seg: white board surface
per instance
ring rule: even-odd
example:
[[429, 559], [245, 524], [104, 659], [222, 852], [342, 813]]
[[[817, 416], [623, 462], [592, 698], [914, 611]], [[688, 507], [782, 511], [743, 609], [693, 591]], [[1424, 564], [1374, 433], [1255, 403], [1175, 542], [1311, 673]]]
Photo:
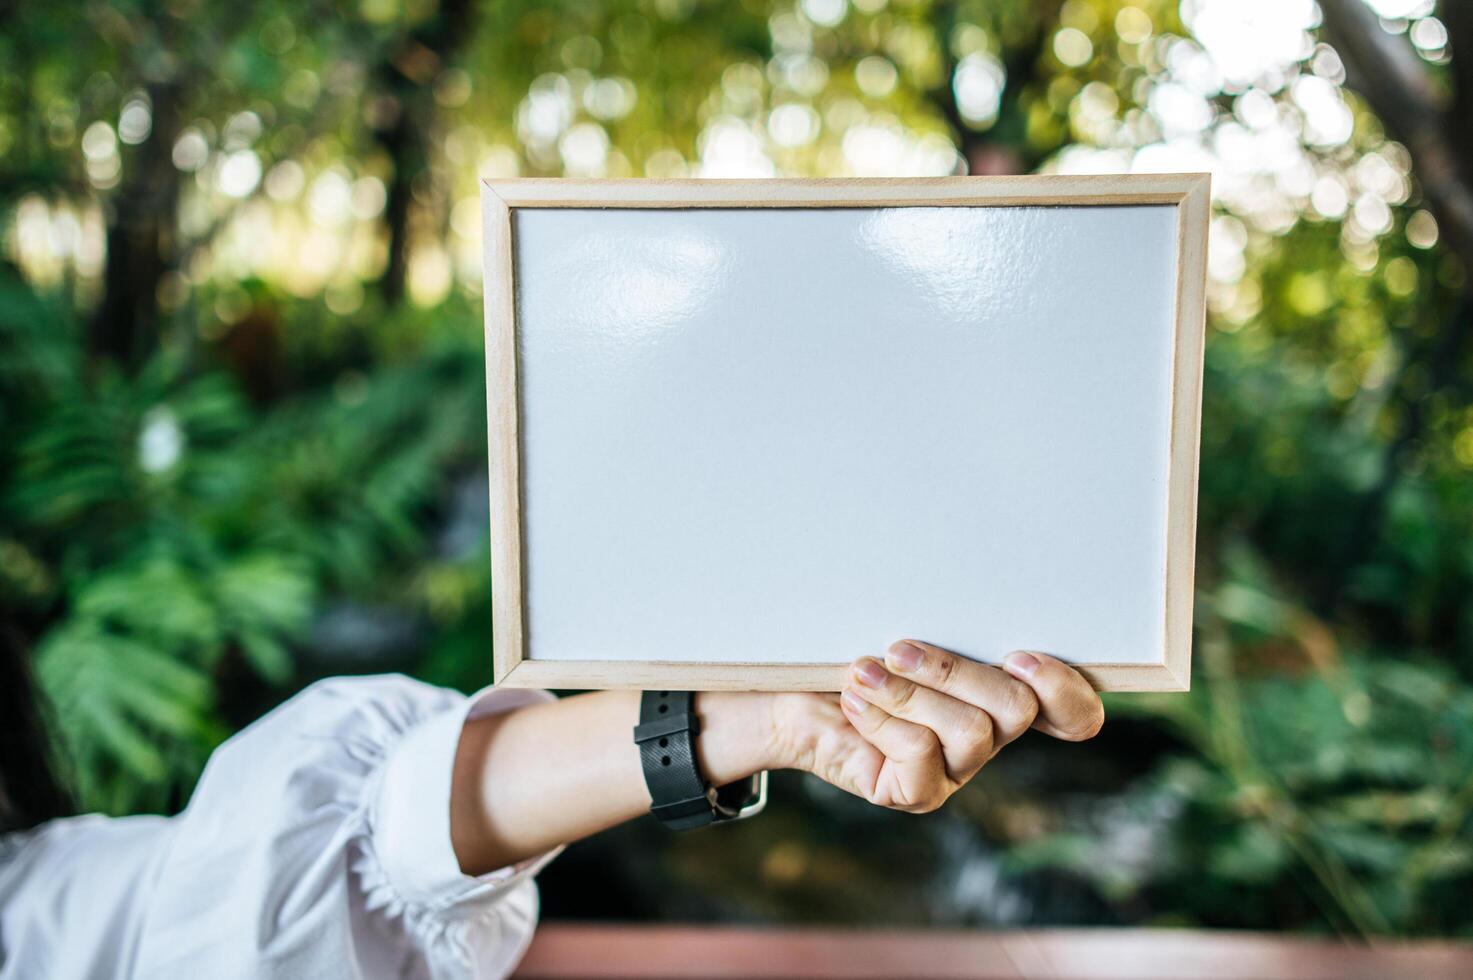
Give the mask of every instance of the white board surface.
[[1148, 206], [649, 209], [523, 209], [513, 215], [526, 655], [535, 660], [841, 663], [881, 651], [896, 638], [917, 637], [990, 662], [1015, 649], [1042, 650], [1079, 663], [1162, 663], [1178, 208]]

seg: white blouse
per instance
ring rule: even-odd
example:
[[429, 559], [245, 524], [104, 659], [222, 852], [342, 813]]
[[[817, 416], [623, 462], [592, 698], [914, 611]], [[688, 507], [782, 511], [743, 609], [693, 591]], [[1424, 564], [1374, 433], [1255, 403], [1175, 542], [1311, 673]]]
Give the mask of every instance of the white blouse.
[[214, 752], [186, 809], [176, 817], [70, 817], [0, 839], [0, 980], [137, 977], [477, 978], [505, 976], [515, 967], [530, 940], [538, 913], [535, 874], [557, 851], [476, 878], [461, 873], [450, 843], [449, 806], [453, 760], [465, 720], [552, 698], [545, 691], [485, 690], [470, 698], [397, 675], [319, 681], [231, 739]]

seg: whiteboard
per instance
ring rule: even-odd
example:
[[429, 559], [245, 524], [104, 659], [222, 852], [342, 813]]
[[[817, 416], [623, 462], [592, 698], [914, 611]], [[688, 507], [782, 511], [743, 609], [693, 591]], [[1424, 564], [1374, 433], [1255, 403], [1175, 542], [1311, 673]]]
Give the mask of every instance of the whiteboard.
[[880, 654], [895, 638], [916, 637], [990, 663], [1016, 649], [1040, 650], [1100, 672], [1134, 667], [1106, 686], [1169, 687], [1167, 631], [1172, 510], [1173, 416], [1179, 383], [1180, 290], [1183, 264], [1181, 203], [902, 205], [614, 207], [565, 205], [508, 209], [510, 306], [515, 387], [521, 667], [556, 665], [579, 686], [647, 686], [663, 665], [697, 665], [725, 686], [816, 686], [861, 654]]

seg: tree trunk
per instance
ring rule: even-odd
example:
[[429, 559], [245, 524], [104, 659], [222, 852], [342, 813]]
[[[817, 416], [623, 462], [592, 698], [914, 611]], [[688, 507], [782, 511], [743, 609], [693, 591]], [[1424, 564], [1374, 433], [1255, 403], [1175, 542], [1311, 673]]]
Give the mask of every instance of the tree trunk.
[[1004, 61], [1005, 80], [996, 122], [983, 133], [973, 129], [962, 116], [956, 102], [953, 85], [957, 63], [950, 48], [950, 35], [959, 20], [956, 3], [948, 3], [938, 7], [933, 18], [937, 43], [942, 55], [944, 77], [940, 85], [929, 93], [933, 103], [952, 128], [958, 150], [966, 164], [967, 172], [974, 175], [1006, 175], [1032, 172], [1044, 159], [1028, 145], [1026, 139], [1026, 114], [1021, 105], [1021, 95], [1036, 76], [1038, 62], [1045, 52], [1051, 27], [1057, 20], [1060, 4], [1050, 0], [1039, 4], [1034, 13], [1033, 29], [1024, 43], [1009, 50]]
[[393, 169], [387, 190], [384, 219], [389, 238], [387, 262], [380, 283], [380, 292], [389, 304], [397, 303], [404, 294], [408, 268], [408, 244], [415, 180], [429, 165], [429, 135], [435, 111], [433, 85], [442, 68], [469, 33], [472, 10], [471, 0], [445, 0], [437, 17], [404, 39], [376, 69], [377, 87], [376, 104], [370, 107], [370, 125], [375, 139], [389, 156]]
[[425, 164], [423, 149], [425, 138], [419, 116], [420, 109], [412, 91], [405, 96], [412, 100], [407, 106], [400, 98], [393, 98], [381, 112], [392, 113], [394, 122], [374, 129], [375, 138], [389, 156], [393, 170], [387, 189], [384, 220], [388, 233], [387, 261], [380, 283], [381, 294], [390, 306], [402, 300], [407, 279], [409, 226], [414, 176], [422, 170]]
[[107, 204], [106, 261], [103, 295], [91, 322], [88, 347], [93, 354], [110, 358], [131, 369], [142, 363], [156, 347], [159, 339], [157, 288], [161, 277], [175, 262], [178, 197], [178, 182], [171, 156], [180, 123], [174, 86], [158, 84], [147, 89], [152, 105], [152, 129], [146, 141], [125, 157], [122, 182]]
[[1412, 156], [1414, 171], [1440, 229], [1444, 247], [1460, 257], [1465, 269], [1473, 269], [1473, 126], [1468, 125], [1473, 109], [1473, 50], [1473, 3], [1455, 2], [1442, 4], [1454, 57], [1454, 97], [1450, 106], [1440, 99], [1429, 78], [1427, 67], [1405, 39], [1385, 32], [1364, 0], [1321, 0], [1325, 36], [1339, 54], [1346, 69], [1347, 85], [1364, 97], [1392, 136], [1405, 145]]
[[[1441, 98], [1430, 80], [1427, 68], [1406, 39], [1385, 32], [1364, 0], [1320, 0], [1326, 38], [1339, 54], [1345, 67], [1348, 86], [1360, 94], [1379, 116], [1388, 133], [1409, 149], [1415, 176], [1438, 226], [1441, 247], [1462, 262], [1465, 278], [1473, 269], [1473, 125], [1473, 3], [1445, 2], [1440, 9], [1449, 31], [1453, 74], [1452, 101]], [[1345, 564], [1361, 560], [1378, 546], [1392, 495], [1404, 472], [1407, 454], [1416, 452], [1429, 424], [1429, 400], [1435, 394], [1453, 394], [1457, 403], [1466, 402], [1468, 378], [1459, 368], [1467, 354], [1473, 329], [1473, 284], [1466, 284], [1453, 307], [1427, 339], [1403, 338], [1402, 365], [1391, 385], [1399, 393], [1411, 367], [1426, 366], [1430, 383], [1428, 390], [1402, 396], [1403, 416], [1383, 455], [1380, 477], [1361, 500], [1357, 534], [1348, 537]]]

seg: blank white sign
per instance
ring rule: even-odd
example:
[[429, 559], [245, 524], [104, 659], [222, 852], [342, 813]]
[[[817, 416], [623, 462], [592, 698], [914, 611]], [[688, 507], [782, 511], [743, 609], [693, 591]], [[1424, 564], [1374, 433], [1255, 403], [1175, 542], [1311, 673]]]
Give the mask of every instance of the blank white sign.
[[1168, 203], [1124, 206], [613, 209], [570, 207], [516, 209], [512, 214], [526, 657], [538, 661], [830, 664], [881, 652], [895, 639], [915, 636], [989, 662], [1015, 649], [1042, 650], [1082, 664], [1162, 664], [1180, 209]]

